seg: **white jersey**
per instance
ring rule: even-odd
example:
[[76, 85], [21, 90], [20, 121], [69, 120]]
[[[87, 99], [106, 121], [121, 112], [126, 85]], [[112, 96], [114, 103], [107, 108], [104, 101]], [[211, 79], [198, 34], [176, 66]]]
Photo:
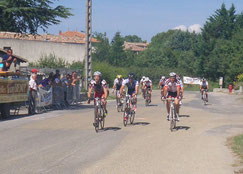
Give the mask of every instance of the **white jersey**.
[[141, 85], [143, 86], [145, 82], [145, 79], [141, 79], [140, 82]]
[[200, 85], [201, 86], [208, 86], [208, 82], [207, 81], [205, 82], [202, 81]]
[[176, 80], [172, 83], [169, 78], [167, 81], [166, 79], [165, 87], [167, 88], [168, 92], [177, 92], [177, 87], [180, 87], [180, 85], [178, 81]]
[[183, 84], [182, 80], [177, 80], [180, 85], [181, 88], [185, 87], [183, 85]]
[[153, 85], [152, 84], [152, 81], [150, 79], [149, 81], [145, 81], [144, 84], [144, 85], [149, 86]]
[[118, 85], [116, 84], [121, 85], [122, 85], [123, 79], [120, 80], [120, 83], [117, 77], [114, 81], [113, 85]]
[[116, 87], [116, 90], [119, 90], [122, 85], [123, 81], [123, 79], [122, 79], [119, 81], [117, 77], [114, 81], [113, 85]]
[[166, 79], [160, 79], [159, 84], [160, 82], [160, 86], [164, 86], [166, 82]]

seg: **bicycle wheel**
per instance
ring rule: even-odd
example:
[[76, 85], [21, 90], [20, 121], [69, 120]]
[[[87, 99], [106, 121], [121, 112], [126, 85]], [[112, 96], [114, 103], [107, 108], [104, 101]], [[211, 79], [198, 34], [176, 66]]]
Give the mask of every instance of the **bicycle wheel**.
[[126, 108], [123, 115], [123, 123], [126, 128], [128, 121], [128, 113]]
[[120, 100], [121, 99], [117, 98], [117, 112], [120, 112], [121, 111], [120, 106]]
[[105, 122], [104, 109], [102, 109], [104, 108], [100, 109], [100, 119], [99, 117], [100, 127], [102, 129], [104, 129]]
[[135, 112], [133, 111], [131, 111], [130, 118], [130, 124], [133, 124], [134, 122], [135, 116]]
[[170, 111], [170, 120], [171, 118], [170, 123], [170, 129], [172, 132], [175, 127], [175, 123], [176, 125], [175, 120], [175, 114], [174, 109], [171, 108]]
[[94, 112], [95, 117], [95, 121], [94, 124], [95, 122], [94, 128], [95, 126], [95, 131], [98, 132], [99, 128], [99, 110], [97, 106], [96, 105]]

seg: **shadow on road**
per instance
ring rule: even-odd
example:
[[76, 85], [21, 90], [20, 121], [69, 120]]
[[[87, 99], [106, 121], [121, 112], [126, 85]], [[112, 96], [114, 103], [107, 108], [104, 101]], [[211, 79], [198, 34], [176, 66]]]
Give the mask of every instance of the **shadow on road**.
[[176, 128], [177, 132], [179, 130], [189, 130], [191, 128], [187, 126], [177, 126]]
[[102, 130], [104, 131], [117, 131], [121, 129], [120, 127], [107, 127]]
[[157, 107], [159, 105], [155, 104], [151, 104], [146, 107]]
[[179, 115], [179, 117], [190, 117], [190, 115]]
[[148, 122], [134, 122], [133, 125], [140, 125], [145, 126], [151, 124]]
[[7, 118], [4, 118], [0, 117], [0, 122], [8, 121], [18, 119], [32, 116], [33, 115], [24, 114], [20, 114], [18, 115], [12, 115]]

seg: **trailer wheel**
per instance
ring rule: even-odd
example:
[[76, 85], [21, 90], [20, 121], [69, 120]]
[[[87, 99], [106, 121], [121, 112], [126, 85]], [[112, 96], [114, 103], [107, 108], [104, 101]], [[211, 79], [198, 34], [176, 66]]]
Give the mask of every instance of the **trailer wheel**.
[[9, 117], [10, 115], [10, 104], [8, 103], [4, 103], [6, 104], [1, 104], [1, 117], [5, 119]]

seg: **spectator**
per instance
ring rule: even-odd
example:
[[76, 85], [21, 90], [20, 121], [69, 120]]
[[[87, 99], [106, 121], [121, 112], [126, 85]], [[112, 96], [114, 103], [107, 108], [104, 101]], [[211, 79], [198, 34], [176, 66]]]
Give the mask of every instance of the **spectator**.
[[76, 105], [80, 97], [79, 82], [79, 77], [75, 71], [72, 73], [72, 81], [71, 85], [73, 86], [73, 103], [76, 103]]
[[39, 87], [41, 87], [45, 88], [50, 85], [51, 85], [53, 77], [53, 73], [50, 73], [48, 77], [48, 78], [43, 79], [39, 84]]
[[52, 81], [54, 82], [56, 78], [60, 75], [60, 72], [57, 68], [56, 73], [53, 77]]
[[2, 60], [3, 66], [2, 71], [8, 71], [13, 61], [14, 63], [17, 62], [17, 59], [12, 56], [13, 51], [11, 50], [13, 49], [8, 49], [7, 51], [7, 55], [6, 53], [2, 58]]
[[29, 114], [33, 114], [37, 113], [36, 109], [36, 105], [37, 91], [37, 85], [36, 80], [37, 76], [36, 74], [32, 74], [29, 82]]
[[58, 73], [56, 77], [54, 80], [55, 87], [56, 86], [62, 86], [61, 77], [60, 73], [59, 75]]
[[64, 99], [65, 105], [69, 105], [67, 98], [67, 92], [69, 84], [68, 81], [68, 74], [66, 75], [64, 75], [61, 80], [64, 91]]

